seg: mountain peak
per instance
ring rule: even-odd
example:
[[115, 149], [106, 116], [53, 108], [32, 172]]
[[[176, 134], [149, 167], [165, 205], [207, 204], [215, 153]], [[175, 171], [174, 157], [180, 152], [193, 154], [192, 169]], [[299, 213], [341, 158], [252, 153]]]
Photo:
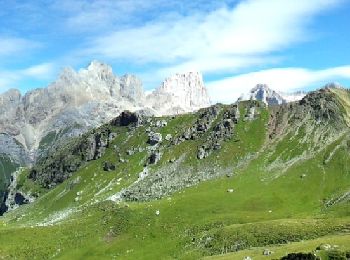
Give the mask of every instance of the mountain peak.
[[8, 90], [0, 95], [0, 100], [3, 99], [9, 99], [10, 101], [20, 99], [21, 95], [21, 92], [17, 89], [12, 88]]
[[251, 90], [249, 95], [249, 99], [262, 101], [263, 102], [267, 105], [276, 105], [284, 103], [286, 103], [286, 100], [277, 92], [276, 91], [269, 88], [267, 84], [258, 84], [252, 89]]
[[111, 68], [108, 64], [101, 62], [97, 60], [92, 60], [87, 67], [87, 70], [92, 71], [94, 71], [103, 69], [107, 69]]
[[[211, 104], [209, 96], [206, 89], [204, 85], [202, 74], [199, 72], [187, 72], [185, 73], [178, 73], [166, 78], [159, 88], [153, 92], [149, 99], [153, 106], [161, 110], [163, 114], [176, 114], [181, 112], [185, 112], [196, 110], [200, 108], [207, 107]], [[176, 110], [175, 108], [181, 108]]]
[[188, 72], [184, 73], [178, 73], [171, 76], [165, 79], [161, 85], [158, 91], [170, 93], [176, 96], [181, 96], [182, 94], [189, 93], [201, 96], [201, 97], [205, 99], [209, 106], [210, 104], [209, 95], [208, 97], [207, 91], [204, 85], [202, 74], [199, 72]]
[[266, 84], [257, 84], [255, 87], [250, 90], [248, 94], [244, 94], [239, 98], [239, 102], [241, 100], [258, 100], [263, 102], [267, 105], [277, 105], [295, 101], [302, 99], [306, 94], [305, 92], [301, 92], [301, 91], [293, 93], [284, 93], [276, 91], [272, 89]]
[[261, 84], [257, 84], [254, 88], [251, 89], [251, 93], [256, 92], [254, 91], [263, 90], [276, 92], [270, 88], [268, 88], [270, 87], [266, 84], [259, 83]]

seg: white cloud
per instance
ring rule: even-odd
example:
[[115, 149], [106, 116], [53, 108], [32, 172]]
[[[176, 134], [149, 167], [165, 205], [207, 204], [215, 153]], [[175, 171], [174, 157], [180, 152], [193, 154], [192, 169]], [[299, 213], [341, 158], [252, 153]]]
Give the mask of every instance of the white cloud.
[[269, 85], [272, 89], [284, 92], [288, 92], [314, 86], [315, 87], [321, 87], [331, 81], [346, 79], [350, 80], [350, 65], [348, 66], [344, 66], [319, 70], [310, 70], [302, 68], [281, 68], [265, 70], [249, 73], [227, 78], [222, 80], [213, 81], [206, 84], [210, 95], [214, 102], [231, 103], [237, 100], [237, 99], [242, 93], [246, 93], [256, 85], [260, 83]]
[[233, 0], [218, 1], [196, 0], [189, 1], [177, 0], [146, 0], [120, 0], [116, 1], [112, 0], [77, 0], [73, 1], [69, 0], [54, 0], [52, 6], [52, 8], [61, 12], [64, 14], [65, 19], [63, 23], [67, 28], [68, 30], [84, 32], [89, 31], [89, 32], [101, 29], [102, 32], [110, 31], [111, 27], [116, 24], [118, 28], [125, 27], [131, 27], [137, 24], [143, 24], [147, 21], [171, 13], [185, 13], [194, 9], [197, 10], [206, 10], [221, 6], [227, 1], [231, 1]]
[[52, 63], [41, 63], [43, 64], [38, 64], [24, 69], [14, 70], [9, 71], [5, 70], [0, 71], [0, 90], [5, 90], [9, 88], [20, 88], [19, 84], [23, 83], [24, 80], [32, 79], [37, 80], [46, 80], [51, 79], [56, 71], [56, 66]]
[[53, 63], [44, 63], [36, 65], [35, 65], [20, 71], [19, 70], [19, 74], [23, 74], [22, 75], [31, 77], [39, 79], [48, 79], [52, 77], [54, 75], [52, 75], [55, 69], [55, 67]]
[[189, 69], [203, 71], [208, 73], [215, 72], [223, 72], [235, 70], [248, 66], [260, 65], [265, 58], [265, 65], [271, 60], [276, 59], [274, 53], [300, 42], [310, 40], [308, 25], [314, 16], [338, 4], [341, 0], [310, 0], [306, 1], [274, 0], [245, 0], [232, 8], [225, 6], [209, 12], [198, 9], [189, 15], [175, 15], [168, 19], [164, 15], [141, 26], [107, 32], [104, 36], [93, 39], [89, 47], [82, 54], [86, 56], [92, 56], [110, 60], [125, 61], [135, 64], [157, 64], [161, 75], [165, 71], [171, 73]]
[[9, 56], [11, 56], [22, 53], [25, 51], [38, 47], [38, 44], [26, 39], [10, 37], [2, 36], [0, 36], [0, 57]]

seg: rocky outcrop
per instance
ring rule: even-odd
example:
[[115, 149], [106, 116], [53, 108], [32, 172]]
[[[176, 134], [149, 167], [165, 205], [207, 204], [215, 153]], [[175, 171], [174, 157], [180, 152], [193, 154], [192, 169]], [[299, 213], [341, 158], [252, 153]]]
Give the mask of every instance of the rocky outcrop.
[[17, 189], [17, 184], [18, 178], [22, 171], [22, 169], [18, 169], [18, 170], [11, 174], [11, 180], [3, 200], [3, 203], [0, 203], [0, 216], [4, 213], [10, 211], [11, 211], [17, 208], [21, 205], [31, 203], [36, 199], [30, 195], [25, 193], [20, 190]]
[[202, 75], [197, 72], [188, 72], [190, 73], [177, 74], [168, 78], [163, 82], [159, 88], [154, 91], [154, 92], [147, 96], [147, 101], [148, 105], [156, 111], [158, 115], [168, 115], [179, 114], [194, 111], [205, 107], [209, 107], [211, 102], [206, 89], [204, 85]]
[[317, 125], [320, 125], [319, 129], [331, 123], [333, 132], [341, 132], [347, 125], [344, 116], [344, 108], [343, 106], [333, 92], [328, 87], [317, 91], [311, 92], [308, 94], [301, 100], [296, 103], [285, 104], [271, 109], [269, 124], [269, 137], [272, 139], [279, 136], [287, 131], [292, 131], [304, 122], [308, 133], [311, 133], [311, 129], [316, 128]]
[[[230, 140], [234, 135], [235, 126], [238, 122], [240, 115], [237, 104], [226, 106], [218, 104], [198, 111], [198, 119], [194, 122], [192, 126], [186, 129], [162, 144], [159, 143], [155, 146], [149, 146], [149, 155], [147, 159], [146, 166], [159, 163], [156, 171], [149, 174], [140, 174], [139, 180], [120, 193], [120, 198], [130, 201], [142, 201], [161, 198], [184, 188], [192, 186], [200, 182], [221, 176], [231, 177], [233, 169], [229, 167], [225, 169], [218, 169], [210, 162], [204, 160], [195, 167], [196, 163], [189, 167], [183, 164], [188, 155], [185, 150], [180, 158], [171, 158], [167, 160], [167, 163], [161, 162], [163, 151], [184, 142], [190, 142], [193, 140], [203, 140], [197, 151], [197, 158], [201, 160], [206, 158], [215, 150], [219, 150], [225, 142]], [[261, 103], [256, 101], [250, 102], [257, 105]], [[155, 124], [156, 126], [161, 127], [161, 124]], [[154, 129], [149, 129], [151, 134]]]
[[161, 158], [161, 154], [159, 150], [155, 150], [157, 151], [153, 151], [149, 157], [149, 164], [156, 164]]
[[[111, 130], [111, 126], [122, 126], [137, 127], [140, 119], [139, 115], [128, 111], [124, 111], [116, 118], [109, 123], [87, 133], [78, 138], [72, 140], [66, 144], [55, 149], [55, 151], [50, 151], [45, 157], [41, 158], [31, 170], [29, 177], [43, 186], [48, 188], [53, 187], [67, 179], [82, 166], [87, 162], [92, 160], [96, 160], [100, 158], [105, 154], [106, 148], [110, 147], [110, 143], [118, 135]], [[115, 170], [115, 166], [109, 162], [105, 162], [102, 167], [106, 171], [110, 171]]]
[[113, 171], [117, 168], [116, 167], [113, 163], [106, 161], [103, 163], [103, 170], [106, 171]]
[[161, 143], [163, 138], [162, 139], [162, 135], [159, 133], [150, 132], [148, 135], [148, 144], [153, 145], [155, 145]]
[[221, 109], [220, 105], [215, 105], [210, 107], [202, 109], [199, 112], [199, 117], [193, 125], [189, 128], [185, 129], [183, 133], [173, 138], [172, 139], [172, 143], [173, 145], [177, 145], [186, 140], [190, 140], [190, 139], [194, 140], [198, 138], [208, 131], [210, 128], [212, 124], [220, 112]]
[[128, 126], [132, 124], [142, 124], [142, 120], [143, 116], [138, 113], [133, 113], [129, 111], [123, 111], [120, 115], [111, 121], [111, 125], [116, 126]]
[[25, 147], [9, 134], [0, 133], [0, 155], [5, 155], [11, 158], [11, 160], [12, 160], [19, 165], [29, 164], [30, 160], [26, 151]]
[[205, 158], [210, 155], [212, 151], [221, 149], [221, 142], [231, 139], [234, 132], [235, 124], [238, 124], [239, 114], [238, 105], [230, 105], [225, 111], [222, 116], [221, 120], [214, 126], [207, 139], [198, 149], [197, 154], [197, 158], [201, 160]]
[[344, 115], [343, 111], [344, 109], [340, 101], [336, 98], [334, 93], [327, 88], [316, 91], [312, 92], [307, 95], [301, 100], [299, 101], [299, 105], [294, 117], [299, 119], [303, 117], [303, 115], [307, 114], [311, 116], [317, 122], [326, 122], [335, 123], [334, 125], [335, 127], [340, 126], [345, 124]]

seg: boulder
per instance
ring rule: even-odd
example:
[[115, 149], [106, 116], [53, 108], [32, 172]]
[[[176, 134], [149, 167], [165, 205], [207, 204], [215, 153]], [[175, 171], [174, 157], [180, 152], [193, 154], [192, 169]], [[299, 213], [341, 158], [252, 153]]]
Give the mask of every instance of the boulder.
[[205, 158], [206, 154], [206, 153], [203, 147], [200, 147], [198, 150], [197, 154], [197, 158], [200, 160]]
[[186, 140], [190, 140], [191, 138], [191, 129], [187, 129], [183, 134], [183, 138]]
[[266, 256], [268, 256], [272, 254], [272, 252], [270, 250], [266, 249], [263, 251], [263, 255]]
[[169, 141], [172, 140], [172, 135], [171, 134], [167, 134], [165, 138], [165, 140]]
[[117, 168], [116, 167], [115, 165], [111, 163], [106, 161], [107, 162], [104, 162], [103, 166], [103, 170], [106, 171], [113, 171]]
[[139, 120], [139, 118], [137, 114], [135, 113], [129, 112], [131, 111], [125, 110], [127, 111], [123, 111], [118, 117], [111, 121], [111, 125], [116, 126], [128, 126], [132, 124], [137, 124]]
[[149, 173], [147, 168], [144, 168], [142, 172], [139, 173], [139, 175], [138, 180], [142, 180], [149, 175], [147, 174]]
[[149, 158], [149, 163], [151, 164], [155, 164], [159, 161], [161, 157], [161, 153], [159, 151], [156, 151], [152, 152]]
[[155, 145], [162, 142], [162, 135], [159, 133], [157, 133], [151, 132], [148, 137], [149, 139], [148, 138], [148, 143], [151, 145]]
[[156, 121], [156, 127], [163, 127], [167, 126], [167, 121], [165, 120], [158, 120], [160, 121]]
[[126, 154], [130, 156], [134, 154], [134, 151], [130, 149], [126, 151]]

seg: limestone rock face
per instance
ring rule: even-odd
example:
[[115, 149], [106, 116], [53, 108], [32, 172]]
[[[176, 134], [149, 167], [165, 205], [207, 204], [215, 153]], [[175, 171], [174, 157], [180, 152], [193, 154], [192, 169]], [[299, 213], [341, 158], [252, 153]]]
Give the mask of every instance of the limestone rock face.
[[0, 132], [4, 133], [8, 133], [11, 135], [17, 135], [20, 130], [21, 125], [16, 125], [16, 122], [23, 120], [23, 108], [21, 105], [21, 95], [19, 91], [14, 89], [11, 89], [1, 95], [0, 96]]
[[210, 99], [208, 95], [207, 91], [204, 85], [202, 75], [198, 72], [188, 72], [190, 73], [178, 74], [174, 75], [166, 79], [161, 85], [161, 86], [152, 93], [147, 97], [148, 104], [160, 115], [165, 115], [178, 114], [186, 112], [190, 112], [202, 108], [210, 106]]
[[122, 96], [130, 100], [139, 104], [143, 104], [144, 102], [145, 96], [141, 80], [135, 76], [127, 74], [120, 78], [120, 92]]

